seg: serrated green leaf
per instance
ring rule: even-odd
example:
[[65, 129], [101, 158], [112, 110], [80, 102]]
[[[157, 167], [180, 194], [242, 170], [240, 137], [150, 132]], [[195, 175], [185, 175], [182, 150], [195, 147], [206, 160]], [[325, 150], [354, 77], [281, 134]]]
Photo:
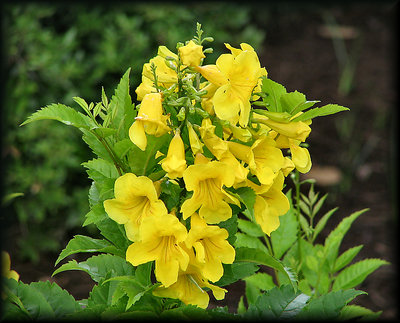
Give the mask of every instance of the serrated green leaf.
[[309, 296], [299, 292], [295, 292], [291, 285], [282, 285], [280, 288], [276, 287], [267, 291], [257, 299], [255, 303], [250, 305], [245, 317], [245, 318], [264, 319], [270, 318], [277, 319], [290, 319], [295, 317], [306, 305], [310, 297]]
[[332, 290], [335, 291], [342, 289], [346, 289], [354, 287], [360, 284], [364, 281], [366, 277], [383, 265], [388, 265], [388, 262], [380, 259], [370, 258], [372, 259], [365, 259], [358, 262], [342, 270], [337, 276], [332, 287]]
[[343, 307], [356, 297], [363, 294], [367, 294], [365, 292], [352, 289], [348, 290], [342, 290], [330, 292], [319, 297], [313, 299], [307, 304], [296, 318], [303, 320], [332, 320], [337, 319]]
[[129, 275], [133, 275], [136, 269], [123, 258], [118, 256], [107, 254], [101, 254], [99, 255], [93, 256], [86, 260], [82, 262], [78, 262], [74, 260], [69, 261], [68, 263], [64, 264], [54, 271], [52, 275], [53, 276], [61, 272], [68, 270], [79, 270], [88, 273], [95, 282], [99, 282], [105, 279], [105, 278], [108, 273], [110, 279], [110, 277], [124, 276]]
[[130, 109], [133, 114], [133, 107], [131, 98], [129, 92], [129, 76], [131, 69], [129, 67], [122, 77], [109, 104], [110, 111], [108, 113], [112, 115], [110, 126], [113, 128], [118, 130], [118, 139], [121, 140], [127, 137], [127, 130], [129, 126], [133, 123], [131, 121], [130, 124], [122, 125], [126, 113], [129, 113]]
[[314, 241], [318, 235], [324, 228], [326, 224], [329, 219], [338, 208], [338, 207], [335, 208], [330, 210], [321, 217], [321, 218], [316, 225], [313, 232], [313, 237], [312, 241]]
[[61, 252], [55, 263], [56, 266], [61, 260], [72, 254], [86, 252], [107, 252], [115, 254], [124, 255], [118, 249], [106, 240], [96, 239], [89, 237], [81, 235], [75, 235], [68, 243], [67, 245]]
[[273, 257], [269, 254], [262, 251], [258, 249], [244, 248], [236, 248], [236, 257], [235, 262], [246, 262], [255, 263], [259, 265], [264, 265], [276, 269], [280, 272], [287, 278], [294, 289], [297, 289], [297, 277], [294, 277], [292, 272], [286, 267], [277, 259]]
[[322, 107], [316, 108], [311, 109], [303, 113], [297, 117], [292, 120], [293, 122], [300, 121], [304, 121], [312, 119], [316, 117], [329, 115], [337, 113], [343, 111], [349, 110], [350, 109], [336, 104], [329, 104]]
[[280, 99], [281, 95], [286, 93], [286, 90], [284, 86], [268, 78], [265, 78], [262, 82], [262, 92], [263, 92], [268, 95], [263, 99], [264, 102], [268, 104], [267, 107], [268, 111], [277, 112], [282, 112], [282, 109]]
[[250, 236], [255, 237], [262, 237], [265, 235], [261, 228], [258, 224], [247, 220], [241, 219], [239, 217], [237, 224], [238, 222], [238, 228], [244, 233]]
[[108, 137], [116, 133], [116, 129], [104, 127], [102, 127], [97, 126], [90, 129], [95, 132], [99, 137], [104, 138]]
[[135, 145], [131, 149], [128, 154], [128, 160], [131, 170], [134, 174], [138, 176], [147, 175], [152, 173], [153, 167], [157, 165], [157, 161], [155, 157], [156, 153], [172, 138], [171, 134], [166, 134], [160, 137], [156, 137], [152, 135], [147, 135], [147, 145], [145, 151], [143, 151]]
[[290, 113], [290, 114], [294, 116], [298, 113], [313, 106], [317, 103], [322, 102], [318, 100], [313, 100], [311, 101], [306, 101], [302, 103], [293, 109]]
[[252, 263], [241, 262], [230, 264], [223, 264], [224, 272], [224, 273], [220, 280], [214, 284], [221, 287], [229, 285], [239, 280], [249, 276], [255, 273], [259, 268], [256, 264]]
[[79, 128], [89, 129], [96, 126], [94, 122], [87, 116], [83, 114], [68, 106], [61, 104], [52, 104], [46, 106], [29, 116], [27, 120], [21, 124], [21, 126], [25, 125], [34, 121], [41, 120], [55, 120], [63, 123], [69, 125]]
[[28, 285], [20, 281], [12, 284], [6, 284], [10, 289], [10, 291], [22, 304], [24, 313], [28, 313], [30, 319], [37, 320], [60, 319], [64, 318], [73, 313], [80, 310], [80, 306], [71, 295], [56, 284], [47, 281], [34, 282]]
[[119, 159], [121, 159], [127, 155], [127, 154], [134, 146], [133, 142], [130, 139], [126, 138], [115, 143], [113, 149]]
[[364, 307], [357, 305], [345, 305], [347, 306], [343, 307], [341, 311], [340, 310], [339, 320], [353, 320], [357, 319], [370, 320], [377, 320], [381, 314], [383, 312], [381, 311], [377, 312], [373, 312], [373, 311]]
[[256, 194], [254, 190], [249, 187], [242, 187], [235, 190], [238, 195], [240, 200], [246, 207], [250, 214], [252, 220], [254, 220], [254, 206], [256, 198]]
[[259, 249], [268, 254], [268, 250], [266, 246], [262, 243], [260, 239], [243, 233], [238, 232], [237, 234], [236, 232], [236, 240], [234, 244], [235, 248], [245, 247], [250, 248]]
[[109, 153], [105, 147], [99, 140], [90, 130], [84, 129], [80, 129], [83, 133], [82, 140], [86, 143], [96, 156], [110, 162], [113, 162], [113, 160]]
[[117, 170], [114, 164], [108, 161], [101, 158], [96, 158], [98, 159], [93, 159], [83, 163], [81, 165], [88, 169], [87, 173], [89, 174], [90, 178], [98, 182], [101, 182], [104, 178], [115, 179], [119, 177], [118, 171]]
[[299, 92], [296, 90], [297, 91], [282, 94], [280, 98], [281, 104], [283, 110], [291, 115], [292, 115], [292, 111], [296, 109], [297, 108], [306, 101], [306, 98], [304, 94]]
[[276, 287], [276, 286], [273, 280], [273, 278], [270, 274], [259, 272], [261, 273], [256, 273], [243, 279], [246, 281], [246, 284], [251, 284], [262, 290], [266, 291]]
[[362, 249], [363, 245], [358, 245], [360, 246], [357, 246], [350, 248], [344, 252], [336, 259], [334, 267], [333, 272], [336, 272], [340, 270], [349, 264], [359, 252]]
[[353, 213], [349, 216], [343, 219], [339, 224], [328, 236], [325, 240], [324, 251], [330, 268], [333, 270], [333, 266], [338, 254], [339, 248], [344, 237], [344, 236], [350, 228], [352, 224], [361, 214], [365, 213], [369, 209], [364, 209]]

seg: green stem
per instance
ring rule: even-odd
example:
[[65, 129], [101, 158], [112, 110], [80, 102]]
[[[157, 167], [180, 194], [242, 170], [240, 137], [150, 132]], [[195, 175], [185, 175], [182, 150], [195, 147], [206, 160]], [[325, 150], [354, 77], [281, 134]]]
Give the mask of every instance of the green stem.
[[[274, 257], [273, 249], [272, 248], [271, 243], [268, 236], [265, 233], [264, 236], [263, 235], [265, 241], [270, 254], [270, 255]], [[278, 274], [278, 270], [274, 268], [273, 269], [275, 278], [276, 278], [277, 285], [280, 286], [279, 278]]]
[[301, 234], [300, 215], [300, 186], [299, 173], [297, 169], [296, 169], [294, 173], [294, 179], [293, 179], [295, 186], [295, 194], [296, 210], [297, 220], [299, 227], [297, 239], [298, 244], [299, 264], [300, 266], [302, 263], [302, 256], [300, 243], [301, 239]]

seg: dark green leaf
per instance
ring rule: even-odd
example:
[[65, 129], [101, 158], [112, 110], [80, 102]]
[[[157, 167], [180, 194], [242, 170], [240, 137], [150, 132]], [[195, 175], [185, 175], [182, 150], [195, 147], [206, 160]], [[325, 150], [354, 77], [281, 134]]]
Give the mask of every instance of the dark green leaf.
[[332, 320], [337, 319], [343, 307], [349, 302], [359, 295], [366, 294], [365, 292], [352, 289], [348, 290], [342, 290], [328, 293], [317, 298], [312, 299], [303, 309], [297, 317], [298, 319], [305, 320]]
[[259, 296], [255, 303], [250, 305], [248, 311], [245, 315], [245, 318], [262, 319], [272, 318], [275, 319], [287, 319], [294, 318], [306, 305], [310, 297], [309, 296], [293, 290], [292, 286], [288, 285], [283, 285], [280, 287], [275, 287], [265, 292], [263, 295]]

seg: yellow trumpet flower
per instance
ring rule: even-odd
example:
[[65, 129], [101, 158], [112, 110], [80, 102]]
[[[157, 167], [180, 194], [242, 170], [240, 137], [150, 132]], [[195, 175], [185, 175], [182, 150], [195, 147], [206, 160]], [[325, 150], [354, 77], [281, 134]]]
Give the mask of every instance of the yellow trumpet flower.
[[186, 219], [194, 214], [199, 209], [199, 215], [208, 223], [213, 224], [229, 219], [232, 215], [232, 211], [228, 203], [233, 203], [240, 205], [239, 201], [224, 190], [222, 186], [231, 187], [234, 183], [235, 175], [227, 165], [218, 161], [212, 161], [207, 163], [202, 163], [191, 165], [183, 172], [183, 177], [187, 190], [194, 192], [191, 198], [184, 201], [181, 207], [184, 219]]
[[146, 218], [156, 215], [165, 214], [168, 212], [166, 207], [163, 202], [158, 197], [157, 186], [148, 178], [144, 176], [139, 176], [139, 177], [132, 173], [127, 173], [118, 178], [115, 182], [114, 189], [115, 198], [111, 199], [105, 200], [103, 204], [106, 212], [110, 218], [120, 224], [124, 224], [127, 236], [131, 241], [135, 241], [139, 239], [139, 231], [142, 221]]
[[144, 218], [140, 231], [141, 240], [133, 243], [128, 248], [126, 252], [126, 260], [135, 266], [155, 260], [155, 277], [166, 287], [167, 287], [177, 282], [179, 269], [186, 270], [189, 262], [189, 257], [185, 250], [179, 245], [187, 238], [187, 231], [185, 227], [174, 214], [165, 214], [163, 215], [157, 215], [151, 218]]
[[185, 156], [184, 144], [181, 138], [180, 134], [178, 129], [175, 134], [173, 138], [170, 143], [168, 151], [167, 156], [162, 162], [162, 168], [167, 172], [167, 176], [171, 179], [174, 179], [183, 176], [183, 172], [187, 167]]
[[212, 100], [216, 114], [219, 118], [230, 122], [234, 125], [238, 123], [245, 128], [248, 122], [251, 107], [250, 103], [251, 95], [255, 87], [258, 86], [261, 76], [266, 76], [266, 70], [260, 67], [260, 63], [254, 50], [250, 45], [242, 43], [240, 49], [234, 49], [229, 45], [225, 45], [232, 50], [232, 54], [222, 54], [217, 60], [215, 65], [200, 66], [195, 69], [200, 73], [210, 82], [219, 87], [216, 91]]
[[165, 297], [178, 299], [187, 304], [195, 305], [201, 308], [206, 309], [209, 303], [209, 294], [202, 288], [209, 288], [217, 300], [222, 300], [225, 296], [227, 290], [214, 285], [210, 284], [207, 279], [203, 276], [202, 269], [195, 257], [192, 249], [186, 249], [190, 260], [186, 270], [180, 270], [176, 282], [168, 287], [163, 285], [158, 287], [153, 291], [153, 295], [161, 297]]
[[196, 252], [196, 258], [202, 265], [202, 273], [204, 277], [213, 282], [219, 281], [223, 274], [223, 267], [221, 263], [232, 264], [235, 258], [235, 250], [226, 239], [228, 238], [228, 232], [224, 229], [214, 225], [214, 226], [207, 225], [205, 221], [196, 214], [191, 216], [191, 228], [185, 241], [186, 246], [189, 248], [193, 247]]
[[163, 115], [162, 102], [162, 98], [160, 93], [151, 93], [145, 95], [141, 104], [139, 110], [138, 114], [129, 130], [129, 137], [131, 141], [143, 151], [146, 149], [147, 143], [147, 139], [146, 134], [152, 135], [159, 137], [163, 135], [171, 130], [167, 124], [167, 120], [169, 119], [169, 115]]

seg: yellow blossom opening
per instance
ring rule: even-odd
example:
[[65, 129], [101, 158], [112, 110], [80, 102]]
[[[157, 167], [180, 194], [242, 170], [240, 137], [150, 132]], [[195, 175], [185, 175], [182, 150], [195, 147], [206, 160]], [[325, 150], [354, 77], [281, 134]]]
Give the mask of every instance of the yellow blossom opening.
[[184, 201], [181, 207], [184, 219], [186, 219], [194, 214], [198, 209], [200, 217], [204, 218], [207, 223], [214, 224], [229, 219], [232, 215], [232, 210], [228, 203], [235, 203], [240, 205], [240, 202], [223, 190], [223, 186], [230, 187], [233, 185], [235, 176], [225, 164], [217, 161], [212, 161], [205, 164], [200, 164], [190, 165], [184, 172], [183, 177], [187, 191], [193, 191], [192, 197]]
[[189, 256], [180, 245], [187, 237], [187, 231], [185, 227], [174, 214], [166, 214], [144, 219], [140, 231], [141, 240], [133, 243], [128, 248], [126, 252], [126, 260], [136, 266], [151, 261], [155, 260], [155, 273], [156, 277], [163, 285], [167, 287], [175, 283], [178, 278], [178, 272], [187, 268], [189, 261]]
[[169, 119], [169, 115], [163, 115], [162, 100], [160, 93], [151, 93], [145, 95], [141, 104], [139, 110], [138, 114], [129, 130], [129, 137], [131, 141], [143, 151], [146, 149], [147, 143], [147, 139], [146, 134], [152, 135], [159, 137], [163, 135], [171, 130], [167, 124], [167, 120]]
[[166, 207], [162, 201], [158, 199], [158, 194], [156, 185], [148, 178], [144, 176], [137, 177], [134, 173], [127, 173], [118, 178], [115, 182], [114, 189], [115, 199], [104, 200], [104, 208], [109, 217], [118, 223], [124, 225], [128, 239], [135, 241], [139, 239], [139, 229], [143, 220], [150, 216], [166, 214], [168, 212]]
[[226, 230], [214, 225], [214, 226], [207, 225], [205, 221], [196, 214], [191, 216], [191, 228], [185, 241], [186, 246], [189, 248], [193, 247], [196, 252], [196, 258], [201, 265], [202, 263], [202, 273], [204, 277], [213, 282], [219, 281], [223, 274], [223, 267], [221, 263], [232, 264], [235, 258], [235, 250], [226, 239], [228, 238], [228, 233]]

